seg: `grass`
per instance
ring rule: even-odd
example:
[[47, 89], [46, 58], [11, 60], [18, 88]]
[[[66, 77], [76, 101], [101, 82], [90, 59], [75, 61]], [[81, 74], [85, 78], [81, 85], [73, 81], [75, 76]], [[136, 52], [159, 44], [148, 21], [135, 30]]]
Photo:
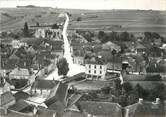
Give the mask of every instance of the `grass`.
[[[124, 31], [139, 32], [148, 31], [162, 33], [163, 35], [166, 31], [166, 11], [149, 11], [129, 10], [109, 10], [105, 11], [101, 10], [102, 11], [91, 10], [93, 11], [87, 10], [75, 10], [63, 9], [43, 8], [14, 8], [10, 9], [5, 8], [7, 9], [0, 9], [1, 17], [2, 18], [0, 23], [1, 27], [1, 30], [9, 30], [13, 29], [14, 30], [19, 29], [23, 27], [25, 21], [27, 21], [29, 25], [35, 25], [37, 21], [38, 22], [42, 24], [52, 24], [58, 22], [63, 22], [63, 20], [58, 18], [58, 14], [66, 11], [70, 13], [72, 15], [70, 19], [70, 24], [72, 24], [68, 27], [71, 29], [78, 29], [105, 30]], [[78, 22], [78, 21], [75, 20], [80, 16], [82, 20]], [[117, 28], [116, 25], [119, 26], [119, 25], [123, 28]], [[54, 14], [51, 13], [54, 12]], [[3, 15], [6, 14], [8, 15]], [[37, 17], [40, 16], [42, 17]]]

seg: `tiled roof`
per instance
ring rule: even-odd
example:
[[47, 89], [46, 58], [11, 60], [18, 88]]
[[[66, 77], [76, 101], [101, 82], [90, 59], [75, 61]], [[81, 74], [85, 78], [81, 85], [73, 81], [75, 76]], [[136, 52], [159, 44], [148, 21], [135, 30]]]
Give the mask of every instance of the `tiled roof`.
[[134, 105], [130, 105], [126, 107], [125, 108], [125, 109], [129, 109], [129, 117], [144, 117], [142, 116], [151, 117], [164, 117], [165, 113], [164, 103], [163, 105], [163, 103], [159, 104], [156, 104], [152, 102], [149, 102], [145, 101], [145, 102], [133, 104]]
[[56, 105], [53, 103], [56, 103], [58, 101], [64, 105], [67, 105], [66, 102], [67, 104], [66, 100], [67, 102], [66, 96], [67, 98], [68, 89], [68, 85], [64, 83], [59, 82], [58, 85], [55, 86], [50, 93], [50, 96], [49, 94], [47, 101], [46, 99], [45, 104], [49, 107], [53, 108], [53, 105]]
[[85, 60], [85, 63], [88, 64], [100, 64], [98, 65], [102, 64], [105, 64], [104, 60], [101, 58], [96, 57], [92, 57], [89, 59]]
[[2, 107], [14, 100], [15, 100], [15, 99], [11, 92], [6, 92], [0, 95], [0, 106]]
[[139, 49], [145, 49], [145, 48], [142, 44], [138, 43], [137, 42], [136, 48]]
[[16, 68], [8, 75], [14, 76], [12, 75], [17, 76], [29, 76], [30, 74], [28, 69]]
[[37, 116], [40, 117], [53, 117], [53, 114], [57, 113], [53, 110], [43, 108], [39, 108], [37, 112]]
[[[16, 66], [16, 62], [17, 64], [18, 60], [12, 59], [8, 59], [4, 60], [6, 59], [1, 59], [1, 68], [3, 69], [10, 70], [15, 68]], [[5, 61], [6, 61], [6, 62], [5, 63]], [[3, 62], [3, 63], [2, 64], [2, 62]]]
[[73, 111], [68, 111], [64, 113], [63, 117], [86, 117], [88, 116], [79, 112]]
[[104, 49], [109, 50], [109, 49], [113, 50], [113, 49], [117, 51], [120, 51], [120, 46], [119, 46], [116, 44], [109, 41], [109, 42], [106, 43], [102, 45], [102, 49]]
[[17, 111], [18, 112], [29, 106], [31, 106], [23, 100], [18, 100], [20, 101], [16, 102], [17, 103], [9, 107], [9, 110]]
[[68, 98], [68, 102], [67, 106], [70, 107], [78, 101], [82, 96], [82, 94], [73, 94], [72, 96]]
[[32, 88], [43, 89], [53, 89], [57, 84], [58, 86], [58, 81], [50, 80], [36, 80], [33, 85]]
[[15, 92], [14, 96], [16, 100], [17, 101], [21, 99], [27, 99], [29, 96], [29, 94], [25, 92], [20, 91], [16, 93]]
[[83, 111], [84, 111], [90, 114], [98, 116], [102, 116], [117, 117], [122, 117], [122, 115], [121, 106], [119, 104], [115, 103], [106, 102], [102, 102], [86, 101], [82, 101], [78, 102], [78, 106], [82, 112]]

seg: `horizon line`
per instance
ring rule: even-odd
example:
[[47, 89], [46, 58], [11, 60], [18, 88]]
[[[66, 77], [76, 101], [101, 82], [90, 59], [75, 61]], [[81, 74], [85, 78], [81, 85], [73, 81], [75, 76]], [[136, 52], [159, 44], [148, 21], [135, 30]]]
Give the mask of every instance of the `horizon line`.
[[144, 11], [166, 11], [166, 10], [154, 9], [134, 9], [130, 8], [132, 9], [123, 8], [119, 8], [115, 9], [117, 8], [111, 9], [104, 9], [98, 8], [100, 9], [95, 9], [81, 8], [77, 9], [79, 8], [69, 8], [57, 7], [45, 6], [41, 6], [31, 5], [35, 7], [26, 7], [30, 5], [32, 4], [30, 4], [28, 5], [20, 5], [12, 7], [1, 7], [0, 9], [11, 8], [16, 8], [20, 9], [17, 7], [24, 7], [28, 9], [29, 8], [46, 8], [59, 9], [63, 9], [78, 10], [87, 10], [94, 11], [97, 10], [102, 11], [106, 10], [104, 11], [115, 10], [129, 10]]

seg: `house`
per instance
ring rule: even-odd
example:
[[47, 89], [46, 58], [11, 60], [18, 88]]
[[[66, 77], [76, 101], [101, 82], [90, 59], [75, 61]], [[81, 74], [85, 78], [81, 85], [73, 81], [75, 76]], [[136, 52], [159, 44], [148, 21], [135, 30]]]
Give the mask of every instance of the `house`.
[[7, 117], [57, 117], [57, 115], [55, 111], [54, 110], [50, 110], [39, 106], [37, 107], [34, 105], [30, 104], [23, 100], [19, 100], [18, 102], [9, 108], [9, 113], [8, 111]]
[[41, 95], [46, 98], [47, 98], [53, 88], [57, 85], [58, 85], [58, 81], [52, 80], [36, 80], [33, 84], [31, 88], [31, 94], [34, 95]]
[[19, 60], [13, 59], [9, 59], [5, 57], [4, 59], [3, 57], [0, 61], [1, 62], [0, 69], [0, 73], [2, 77], [6, 77], [8, 74], [10, 72], [15, 68], [18, 61]]
[[45, 30], [43, 29], [37, 29], [35, 33], [35, 37], [38, 38], [45, 38]]
[[0, 81], [0, 95], [6, 92], [10, 92], [11, 85], [7, 82], [6, 82], [5, 78], [2, 78], [1, 76]]
[[160, 75], [158, 74], [127, 74], [123, 75], [123, 78], [124, 82], [127, 82], [131, 84], [132, 86], [133, 87], [134, 87], [139, 84], [141, 87], [147, 90], [149, 90], [154, 89], [157, 85], [161, 85], [165, 84], [165, 81], [162, 81], [162, 79]]
[[155, 45], [159, 47], [162, 45], [162, 39], [160, 38], [156, 39], [155, 38], [153, 43], [152, 41], [153, 45]]
[[21, 99], [22, 100], [19, 100], [13, 105], [9, 107], [9, 110], [12, 110], [16, 112], [20, 112], [24, 110], [26, 108], [30, 106], [27, 102]]
[[20, 68], [18, 67], [14, 69], [9, 73], [9, 78], [12, 79], [29, 79], [30, 77], [30, 73], [28, 69]]
[[22, 42], [18, 40], [12, 40], [11, 44], [13, 48], [16, 48], [17, 49], [21, 47], [22, 46], [27, 46], [27, 44]]
[[[89, 79], [95, 79], [104, 80], [107, 68], [106, 62], [105, 64], [101, 57], [93, 57], [89, 59], [87, 61], [86, 59], [85, 66], [85, 72], [87, 75]], [[92, 77], [97, 77], [95, 78]]]
[[11, 92], [6, 92], [0, 95], [0, 103], [1, 101], [0, 106], [0, 111], [2, 111], [2, 113], [7, 114], [7, 108], [8, 110], [9, 106], [14, 105], [16, 101], [14, 97]]
[[59, 29], [53, 29], [46, 27], [48, 28], [40, 28], [36, 29], [35, 33], [35, 37], [38, 38], [45, 38], [58, 39], [58, 40], [62, 38], [62, 34], [61, 36], [62, 31]]
[[81, 113], [85, 114], [86, 116], [87, 117], [122, 117], [122, 108], [118, 103], [104, 102], [87, 101], [80, 101], [76, 104], [79, 108]]
[[34, 50], [33, 46], [29, 46], [27, 50], [26, 49], [27, 53], [29, 53], [33, 55], [37, 54], [36, 53], [35, 48]]
[[116, 50], [116, 52], [122, 51], [121, 50], [120, 46], [116, 44], [109, 41], [109, 42], [106, 43], [102, 45], [102, 49], [104, 50], [108, 50], [113, 51], [111, 50]]
[[126, 107], [125, 108], [125, 116], [123, 117], [164, 117], [166, 113], [165, 110], [165, 106], [163, 102], [161, 102], [159, 98], [156, 98], [156, 101], [152, 102], [148, 101], [144, 101], [141, 97], [138, 102], [134, 104], [130, 105]]
[[75, 64], [84, 65], [84, 57], [80, 56], [73, 56], [73, 63]]
[[36, 115], [37, 110], [35, 106], [27, 103], [25, 100], [21, 100], [17, 101], [14, 105], [10, 106], [8, 110], [9, 110], [9, 111], [7, 116], [11, 117], [9, 116], [16, 117], [36, 117], [33, 115]]
[[136, 53], [139, 54], [143, 54], [146, 50], [146, 49], [142, 44], [138, 43], [137, 42], [135, 49], [136, 49]]
[[60, 49], [58, 50], [52, 50], [51, 53], [52, 55], [56, 55], [58, 59], [63, 58], [64, 52], [64, 50]]
[[166, 52], [166, 43], [162, 44], [163, 45], [159, 48], [162, 49], [165, 54]]
[[51, 91], [50, 94], [44, 103], [45, 103], [45, 105], [49, 108], [47, 109], [54, 110], [60, 114], [63, 114], [65, 109], [67, 106], [67, 99], [68, 89], [68, 85], [64, 83], [59, 82]]

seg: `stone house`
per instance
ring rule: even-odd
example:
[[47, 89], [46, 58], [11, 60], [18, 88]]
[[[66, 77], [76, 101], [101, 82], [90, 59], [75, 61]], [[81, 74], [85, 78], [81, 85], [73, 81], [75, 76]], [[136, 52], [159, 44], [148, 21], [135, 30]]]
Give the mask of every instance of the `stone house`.
[[101, 60], [103, 59], [99, 57], [93, 57], [89, 60], [86, 60], [85, 65], [85, 72], [87, 75], [89, 79], [104, 80], [107, 68], [107, 64], [103, 62], [105, 61]]

